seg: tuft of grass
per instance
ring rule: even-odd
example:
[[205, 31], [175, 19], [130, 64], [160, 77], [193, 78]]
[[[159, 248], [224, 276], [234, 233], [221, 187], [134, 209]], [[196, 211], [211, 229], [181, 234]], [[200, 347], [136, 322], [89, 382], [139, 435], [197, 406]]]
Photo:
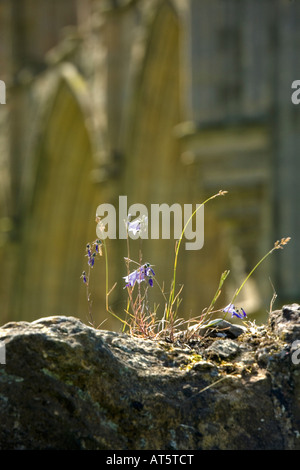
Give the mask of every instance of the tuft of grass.
[[[183, 286], [176, 292], [176, 278], [178, 263], [178, 256], [182, 240], [188, 225], [192, 220], [198, 210], [214, 198], [225, 195], [227, 191], [220, 190], [218, 193], [208, 198], [196, 208], [186, 223], [178, 240], [175, 245], [175, 254], [172, 279], [168, 298], [156, 279], [150, 263], [143, 263], [141, 248], [139, 262], [130, 259], [130, 250], [128, 232], [128, 222], [126, 222], [127, 232], [127, 255], [124, 259], [127, 267], [127, 289], [128, 297], [125, 312], [126, 316], [125, 320], [116, 314], [109, 305], [109, 297], [116, 285], [116, 283], [109, 289], [109, 274], [108, 253], [105, 240], [98, 239], [86, 245], [86, 255], [88, 259], [88, 270], [83, 272], [81, 276], [86, 287], [88, 307], [88, 313], [89, 323], [95, 327], [95, 323], [92, 314], [92, 302], [90, 288], [90, 274], [96, 260], [104, 254], [105, 264], [105, 303], [106, 311], [120, 321], [123, 325], [123, 333], [128, 331], [130, 335], [153, 339], [165, 338], [172, 342], [177, 339], [178, 333], [185, 332], [185, 339], [190, 339], [199, 333], [200, 329], [212, 327], [221, 319], [212, 320], [212, 315], [218, 312], [223, 312], [223, 319], [230, 313], [242, 318], [238, 311], [233, 304], [248, 280], [264, 261], [268, 257], [276, 250], [281, 249], [290, 241], [290, 237], [282, 238], [274, 243], [273, 247], [255, 265], [235, 292], [229, 305], [225, 308], [216, 308], [216, 304], [221, 293], [224, 284], [231, 271], [225, 270], [221, 275], [217, 289], [209, 306], [203, 309], [201, 316], [188, 320], [177, 318]], [[153, 285], [153, 280], [160, 290], [164, 301], [164, 312], [160, 319], [157, 305], [152, 308], [149, 305], [148, 293]], [[137, 267], [133, 273], [129, 273], [132, 262]], [[274, 293], [270, 307], [277, 296]], [[96, 223], [101, 222], [96, 216]]]
[[[199, 205], [191, 215], [187, 221], [183, 229], [180, 237], [177, 243], [176, 242], [175, 255], [174, 265], [173, 272], [173, 277], [169, 299], [166, 309], [166, 320], [170, 323], [171, 329], [177, 316], [178, 304], [178, 298], [179, 292], [175, 296], [176, 282], [176, 278], [178, 258], [179, 251], [183, 237], [187, 228], [187, 227], [192, 220], [198, 210], [211, 200], [219, 196], [226, 195], [227, 191], [220, 190], [218, 193], [206, 199], [203, 203]], [[177, 307], [174, 309], [174, 305]]]

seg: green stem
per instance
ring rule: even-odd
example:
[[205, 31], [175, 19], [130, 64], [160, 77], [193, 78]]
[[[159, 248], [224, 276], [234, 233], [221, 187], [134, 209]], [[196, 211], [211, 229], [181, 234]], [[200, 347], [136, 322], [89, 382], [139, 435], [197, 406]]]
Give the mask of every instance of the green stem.
[[[108, 303], [109, 292], [108, 287], [109, 283], [108, 280], [108, 258], [107, 249], [106, 245], [105, 240], [101, 240], [103, 244], [105, 259], [105, 267], [106, 287], [105, 289], [106, 293], [106, 311], [116, 318], [117, 319], [125, 325], [123, 326], [129, 326], [127, 322], [124, 320], [123, 320], [110, 309]], [[110, 291], [115, 287], [113, 286]]]
[[105, 240], [103, 240], [102, 243], [103, 243], [105, 259], [105, 269], [106, 287], [106, 310], [109, 311], [108, 304], [108, 261], [107, 250]]
[[205, 316], [207, 316], [212, 310], [221, 292], [222, 287], [230, 272], [231, 271], [227, 270], [223, 272], [220, 279], [218, 288], [212, 301], [210, 305], [205, 313]]
[[167, 308], [166, 319], [170, 319], [169, 318], [174, 300], [175, 296], [175, 290], [176, 276], [177, 266], [178, 256], [179, 250], [183, 236], [188, 225], [198, 210], [202, 207], [209, 201], [214, 198], [220, 195], [224, 195], [227, 191], [218, 191], [220, 192], [212, 196], [207, 199], [195, 209], [195, 210], [191, 215], [185, 225], [183, 229], [180, 237], [178, 241], [175, 253], [174, 267], [173, 272], [173, 278], [171, 291], [170, 293], [168, 306]]
[[245, 279], [234, 295], [231, 302], [233, 305], [234, 301], [239, 294], [242, 289], [247, 281], [251, 276], [254, 272], [265, 259], [277, 248], [273, 247], [268, 253], [263, 256], [250, 272], [246, 277]]

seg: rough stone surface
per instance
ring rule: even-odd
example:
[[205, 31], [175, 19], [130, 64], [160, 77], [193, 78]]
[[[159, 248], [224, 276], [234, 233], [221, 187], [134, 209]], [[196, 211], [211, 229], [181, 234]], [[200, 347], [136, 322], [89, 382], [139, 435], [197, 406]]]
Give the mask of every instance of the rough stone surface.
[[172, 344], [165, 341], [152, 341], [113, 332], [93, 329], [75, 318], [62, 316], [48, 317], [32, 322], [11, 322], [0, 328], [0, 344], [6, 348], [6, 364], [0, 365], [0, 449], [67, 449], [146, 450], [257, 449], [300, 449], [300, 364], [292, 360], [292, 354], [297, 352], [294, 341], [300, 340], [300, 306], [293, 304], [270, 314], [269, 324], [259, 327], [249, 323], [247, 330], [236, 338], [212, 336], [197, 338], [187, 344], [182, 343]]

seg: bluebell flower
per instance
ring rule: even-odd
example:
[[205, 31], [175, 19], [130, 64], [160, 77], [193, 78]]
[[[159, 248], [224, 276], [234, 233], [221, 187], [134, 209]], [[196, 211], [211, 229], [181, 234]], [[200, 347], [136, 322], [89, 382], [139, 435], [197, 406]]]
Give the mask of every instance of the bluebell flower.
[[101, 240], [97, 240], [93, 243], [95, 244], [95, 248], [96, 252], [100, 254], [101, 256], [101, 247], [102, 243]]
[[223, 310], [223, 311], [227, 313], [231, 313], [231, 317], [235, 316], [241, 319], [245, 318], [246, 316], [246, 314], [243, 308], [239, 309], [237, 309], [234, 305], [230, 303], [230, 304], [226, 306]]
[[132, 222], [128, 222], [128, 229], [129, 233], [131, 231], [134, 235], [139, 232], [141, 227], [141, 223], [138, 219]]
[[[128, 232], [132, 232], [134, 236], [135, 235], [139, 232], [141, 232], [146, 229], [148, 222], [148, 217], [143, 215], [141, 218], [138, 218], [132, 221], [133, 222], [128, 221], [127, 224]], [[129, 218], [131, 217], [129, 213]]]
[[90, 257], [89, 255], [88, 263], [92, 268], [94, 265], [96, 253], [94, 252]]
[[83, 271], [81, 277], [82, 278], [84, 283], [86, 284], [87, 282], [87, 277], [85, 271]]
[[[101, 247], [102, 243], [101, 240], [97, 240], [95, 241], [86, 245], [86, 250], [87, 254], [86, 255], [88, 258], [88, 265], [91, 267], [93, 267], [95, 262], [95, 258], [97, 254], [102, 255]], [[92, 251], [92, 247], [95, 247], [95, 251]]]
[[91, 248], [90, 244], [87, 244], [86, 246], [87, 256], [90, 257], [91, 257]]
[[144, 281], [147, 280], [150, 286], [152, 287], [153, 285], [153, 280], [152, 276], [156, 275], [155, 274], [149, 263], [146, 263], [128, 275], [128, 276], [124, 277], [126, 283], [125, 287], [133, 287], [137, 281], [137, 283], [140, 283]]

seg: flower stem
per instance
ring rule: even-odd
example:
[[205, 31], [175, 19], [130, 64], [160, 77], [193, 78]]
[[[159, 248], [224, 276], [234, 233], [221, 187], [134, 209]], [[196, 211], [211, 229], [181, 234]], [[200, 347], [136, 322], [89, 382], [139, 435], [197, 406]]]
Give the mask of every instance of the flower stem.
[[171, 314], [174, 301], [175, 297], [175, 288], [176, 278], [177, 266], [178, 256], [179, 250], [183, 236], [188, 225], [198, 210], [202, 207], [209, 201], [214, 198], [218, 196], [223, 195], [227, 193], [227, 191], [223, 191], [221, 190], [216, 194], [215, 194], [207, 199], [195, 209], [191, 216], [190, 216], [183, 229], [180, 237], [177, 244], [175, 252], [175, 256], [173, 273], [173, 277], [172, 286], [169, 298], [168, 307], [167, 305], [166, 319], [168, 320]]
[[237, 297], [247, 281], [264, 260], [274, 251], [278, 249], [282, 249], [284, 245], [285, 245], [290, 241], [290, 237], [286, 237], [288, 238], [283, 238], [279, 241], [276, 241], [272, 249], [262, 257], [250, 272], [246, 277], [241, 285], [237, 290], [235, 293], [231, 302], [233, 304], [235, 299]]
[[106, 277], [105, 283], [106, 287], [105, 288], [106, 296], [105, 294], [106, 300], [106, 311], [116, 318], [118, 320], [124, 324], [124, 326], [128, 326], [128, 323], [113, 312], [109, 306], [108, 301], [109, 296], [111, 292], [114, 288], [116, 284], [116, 282], [110, 290], [108, 290], [109, 281], [108, 272], [108, 256], [106, 244], [104, 238], [102, 241], [104, 251], [105, 259], [105, 279]]

